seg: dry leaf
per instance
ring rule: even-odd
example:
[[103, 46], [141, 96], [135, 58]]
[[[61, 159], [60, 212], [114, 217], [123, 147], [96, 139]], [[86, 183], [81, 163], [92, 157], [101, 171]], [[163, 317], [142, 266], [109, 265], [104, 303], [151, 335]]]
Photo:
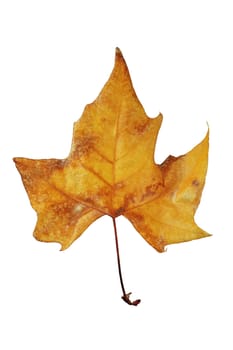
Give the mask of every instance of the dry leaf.
[[[166, 245], [191, 240], [208, 236], [209, 235], [195, 224], [194, 215], [199, 203], [206, 176], [208, 153], [208, 132], [203, 141], [186, 154], [179, 157], [169, 156], [160, 166], [154, 163], [154, 148], [162, 120], [161, 114], [155, 119], [148, 118], [134, 91], [127, 66], [119, 49], [116, 49], [115, 65], [110, 78], [97, 98], [93, 103], [87, 105], [81, 117], [74, 125], [72, 145], [68, 158], [63, 160], [52, 159], [44, 160], [35, 160], [24, 158], [15, 158], [14, 160], [21, 176], [32, 206], [36, 210], [38, 217], [34, 235], [38, 240], [48, 242], [58, 242], [62, 245], [62, 249], [69, 247], [84, 231], [90, 224], [103, 215], [112, 216], [116, 235], [115, 217], [122, 215], [129, 219], [136, 229], [144, 238], [150, 244], [159, 252], [163, 252]], [[132, 304], [125, 292], [123, 287], [123, 299]]]

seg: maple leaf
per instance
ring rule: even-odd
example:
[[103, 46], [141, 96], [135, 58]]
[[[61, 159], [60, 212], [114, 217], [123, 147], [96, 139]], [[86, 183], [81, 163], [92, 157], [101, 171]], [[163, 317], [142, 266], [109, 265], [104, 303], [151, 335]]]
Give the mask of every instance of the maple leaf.
[[34, 233], [36, 239], [46, 242], [59, 242], [63, 250], [69, 247], [85, 230], [90, 224], [103, 215], [109, 215], [113, 220], [116, 243], [119, 271], [124, 301], [130, 304], [137, 305], [139, 300], [131, 302], [129, 298], [130, 293], [125, 292], [121, 273], [116, 224], [116, 217], [122, 215], [129, 219], [133, 225], [143, 238], [159, 252], [163, 252], [166, 245], [205, 237], [209, 235], [195, 224], [194, 215], [199, 203], [206, 176], [208, 153], [208, 131], [202, 142], [186, 154], [178, 157], [170, 156], [160, 165], [154, 163], [154, 150], [157, 137], [162, 121], [162, 115], [152, 119], [147, 116], [135, 93], [125, 60], [117, 47], [114, 68], [110, 77], [96, 100], [86, 106], [81, 117], [74, 125], [72, 145], [68, 158], [60, 160], [56, 159], [35, 160], [24, 158], [14, 158], [32, 206], [37, 213], [38, 218]]

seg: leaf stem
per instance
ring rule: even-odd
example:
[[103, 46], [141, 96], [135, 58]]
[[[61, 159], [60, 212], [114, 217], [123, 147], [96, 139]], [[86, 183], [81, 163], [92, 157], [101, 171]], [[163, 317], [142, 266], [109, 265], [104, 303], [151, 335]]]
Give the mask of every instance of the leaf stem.
[[137, 306], [140, 302], [141, 300], [139, 299], [132, 301], [131, 302], [130, 297], [131, 293], [126, 293], [125, 290], [124, 285], [121, 268], [120, 257], [118, 240], [117, 229], [116, 225], [116, 221], [115, 217], [112, 217], [113, 221], [114, 230], [115, 240], [116, 249], [117, 257], [118, 269], [120, 281], [121, 286], [123, 294], [122, 298], [127, 304]]

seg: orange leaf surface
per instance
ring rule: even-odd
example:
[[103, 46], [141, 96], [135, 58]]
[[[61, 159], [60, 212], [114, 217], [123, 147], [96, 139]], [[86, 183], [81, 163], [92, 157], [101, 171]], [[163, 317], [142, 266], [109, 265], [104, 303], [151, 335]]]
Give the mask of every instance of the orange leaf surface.
[[206, 176], [208, 153], [208, 132], [203, 141], [186, 154], [179, 157], [170, 156], [160, 165], [154, 163], [154, 150], [157, 137], [162, 121], [162, 114], [153, 119], [148, 118], [134, 91], [127, 66], [119, 49], [116, 49], [115, 65], [111, 75], [98, 97], [94, 102], [86, 106], [81, 117], [74, 125], [72, 145], [68, 158], [61, 160], [54, 159], [42, 160], [35, 160], [24, 158], [13, 158], [21, 175], [32, 206], [39, 217], [33, 234], [38, 240], [48, 242], [58, 242], [62, 245], [62, 249], [69, 247], [84, 231], [90, 224], [103, 215], [108, 215], [113, 218], [122, 215], [129, 219], [136, 229], [144, 238], [150, 244], [159, 252], [163, 252], [166, 245], [191, 240], [208, 236], [209, 235], [195, 224], [194, 215], [199, 203]]

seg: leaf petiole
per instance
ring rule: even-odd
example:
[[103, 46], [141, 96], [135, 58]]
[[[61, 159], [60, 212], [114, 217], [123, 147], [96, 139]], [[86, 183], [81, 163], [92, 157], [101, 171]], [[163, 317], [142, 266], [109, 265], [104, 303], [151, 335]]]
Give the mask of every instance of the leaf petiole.
[[116, 249], [117, 257], [118, 269], [120, 281], [121, 286], [123, 294], [122, 298], [127, 304], [136, 306], [142, 301], [139, 299], [137, 299], [133, 301], [130, 300], [130, 295], [133, 293], [126, 293], [125, 291], [122, 274], [121, 269], [120, 257], [119, 250], [118, 237], [117, 232], [116, 221], [114, 217], [112, 217], [113, 221], [114, 230], [115, 240]]

